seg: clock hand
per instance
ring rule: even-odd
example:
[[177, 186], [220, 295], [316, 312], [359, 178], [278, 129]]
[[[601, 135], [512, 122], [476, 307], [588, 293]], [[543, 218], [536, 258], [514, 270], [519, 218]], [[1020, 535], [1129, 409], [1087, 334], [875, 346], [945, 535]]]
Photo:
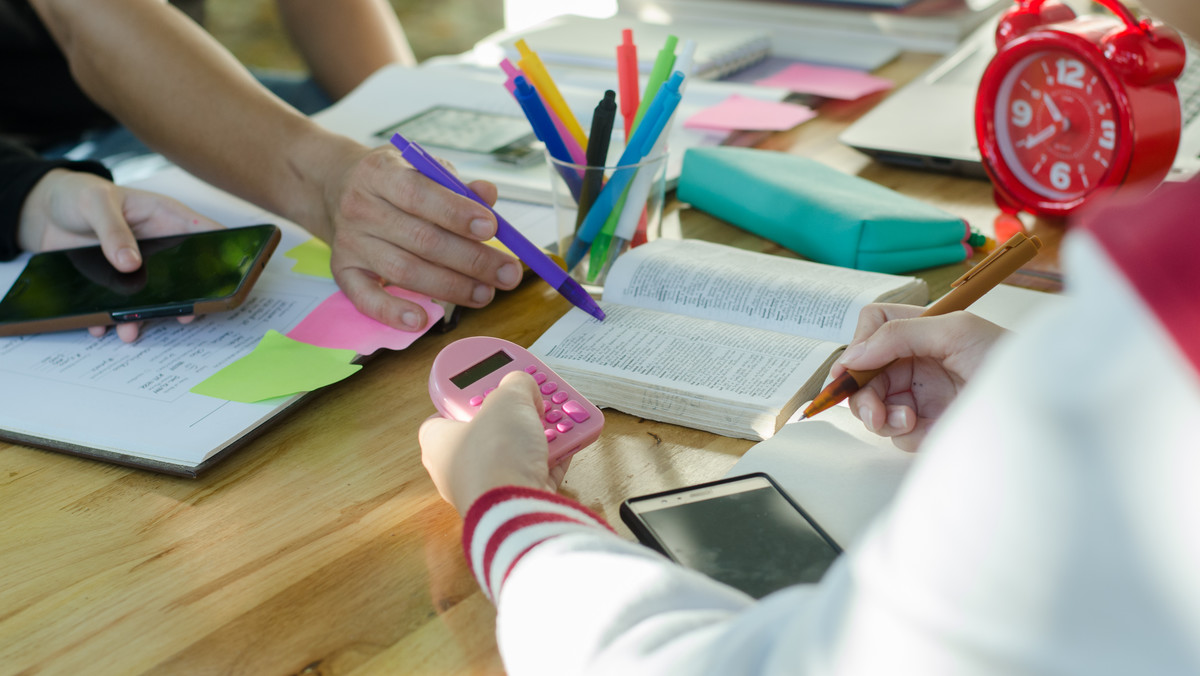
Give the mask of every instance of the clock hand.
[[1049, 94], [1043, 94], [1043, 100], [1050, 115], [1055, 123], [1062, 121], [1063, 117], [1061, 112]]
[[1055, 125], [1051, 125], [1043, 129], [1034, 135], [1028, 135], [1014, 144], [1018, 147], [1033, 148], [1049, 138], [1053, 136], [1057, 129]]

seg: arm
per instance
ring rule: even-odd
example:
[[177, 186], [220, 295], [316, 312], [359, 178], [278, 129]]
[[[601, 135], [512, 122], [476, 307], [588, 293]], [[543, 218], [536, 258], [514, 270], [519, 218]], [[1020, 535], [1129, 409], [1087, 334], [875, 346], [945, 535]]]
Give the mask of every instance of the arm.
[[[1197, 527], [1193, 420], [1200, 409], [1200, 371], [1181, 368], [1179, 347], [1195, 346], [1200, 324], [1179, 320], [1180, 345], [1172, 341], [1093, 244], [1070, 261], [1076, 293], [1065, 308], [999, 348], [944, 418], [892, 505], [817, 585], [797, 586], [753, 602], [612, 535], [583, 507], [538, 490], [547, 470], [535, 471], [533, 450], [508, 446], [526, 435], [511, 428], [535, 414], [534, 397], [502, 383], [472, 424], [428, 421], [421, 434], [423, 456], [439, 488], [458, 506], [469, 500], [463, 547], [485, 593], [497, 603], [497, 639], [508, 673], [591, 673], [660, 674], [1195, 673], [1200, 587], [1194, 572], [1200, 553], [1190, 535]], [[1161, 294], [1196, 306], [1193, 287], [1181, 281]], [[461, 477], [475, 471], [493, 475], [495, 486], [473, 497], [488, 482]], [[448, 442], [469, 440], [478, 453]]]
[[[415, 330], [427, 321], [421, 306], [387, 294], [382, 285], [392, 284], [459, 304], [480, 308], [491, 300], [495, 287], [514, 288], [522, 275], [516, 260], [480, 242], [495, 235], [496, 221], [481, 205], [442, 189], [404, 164], [395, 150], [383, 148], [372, 150], [323, 129], [266, 92], [235, 59], [202, 30], [169, 5], [158, 0], [32, 0], [32, 4], [68, 58], [75, 78], [90, 96], [153, 147], [200, 178], [295, 221], [333, 246], [333, 276], [358, 308], [367, 315], [391, 325]], [[478, 183], [475, 188], [494, 199], [494, 186]]]
[[10, 260], [19, 254], [23, 247], [19, 239], [21, 217], [29, 194], [42, 179], [53, 170], [62, 168], [91, 173], [106, 178], [111, 176], [103, 166], [95, 162], [77, 162], [42, 159], [26, 148], [0, 139], [0, 261]]
[[394, 63], [411, 66], [416, 64], [416, 59], [392, 8], [383, 0], [341, 0], [335, 3], [324, 0], [276, 0], [285, 28], [307, 63], [315, 79], [332, 98], [339, 99], [381, 67]]
[[[41, 159], [23, 148], [0, 141], [0, 244], [0, 260], [8, 260], [21, 251], [40, 251], [100, 244], [108, 261], [119, 270], [131, 273], [142, 265], [142, 259], [136, 239], [217, 228], [217, 224], [201, 216], [174, 200], [148, 192], [120, 187], [111, 183], [109, 173], [99, 163]], [[128, 343], [137, 338], [140, 323], [127, 323], [117, 326], [117, 334]], [[103, 335], [106, 327], [93, 327], [93, 335]]]

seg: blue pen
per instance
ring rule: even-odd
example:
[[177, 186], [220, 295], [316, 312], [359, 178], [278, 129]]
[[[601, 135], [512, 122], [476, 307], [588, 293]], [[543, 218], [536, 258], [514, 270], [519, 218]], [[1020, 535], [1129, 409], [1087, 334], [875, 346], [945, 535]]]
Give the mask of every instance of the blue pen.
[[[515, 89], [513, 94], [529, 121], [537, 138], [545, 144], [548, 153], [558, 161], [573, 164], [574, 160], [559, 134], [536, 89], [522, 75], [514, 78]], [[582, 179], [578, 173], [566, 167], [559, 167], [559, 171], [577, 204], [580, 197], [582, 185]]]
[[578, 230], [565, 258], [568, 270], [573, 269], [585, 255], [627, 186], [637, 172], [635, 166], [649, 153], [681, 100], [679, 89], [683, 80], [683, 73], [676, 72], [660, 88], [617, 163], [623, 168], [614, 173], [602, 190]]
[[473, 200], [487, 208], [495, 215], [497, 222], [496, 238], [560, 294], [573, 304], [601, 321], [605, 318], [604, 312], [590, 295], [581, 286], [481, 198], [417, 144], [409, 141], [397, 133], [392, 136], [391, 142], [415, 169], [440, 185], [458, 194]]

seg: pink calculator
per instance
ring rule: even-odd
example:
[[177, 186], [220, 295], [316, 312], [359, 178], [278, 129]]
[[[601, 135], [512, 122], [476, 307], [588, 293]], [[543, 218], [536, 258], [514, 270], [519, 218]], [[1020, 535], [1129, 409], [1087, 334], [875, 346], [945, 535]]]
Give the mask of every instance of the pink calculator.
[[509, 371], [524, 370], [536, 380], [543, 397], [543, 428], [549, 447], [549, 461], [552, 466], [595, 441], [600, 435], [604, 421], [601, 411], [527, 350], [511, 342], [493, 337], [477, 336], [458, 340], [444, 348], [435, 359], [428, 382], [430, 396], [437, 409], [444, 417], [464, 421], [472, 419], [487, 396]]

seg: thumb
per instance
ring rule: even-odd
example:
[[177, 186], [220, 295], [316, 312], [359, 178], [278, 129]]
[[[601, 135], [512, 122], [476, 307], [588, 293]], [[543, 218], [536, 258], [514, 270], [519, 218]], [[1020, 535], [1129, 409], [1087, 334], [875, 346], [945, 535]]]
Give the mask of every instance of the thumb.
[[115, 189], [104, 189], [104, 196], [98, 202], [96, 209], [82, 216], [96, 234], [106, 258], [116, 269], [126, 273], [136, 271], [142, 264], [142, 258], [135, 238], [123, 214], [123, 207], [121, 193]]
[[959, 322], [953, 313], [949, 315], [892, 320], [885, 323], [876, 331], [864, 340], [848, 347], [839, 359], [838, 364], [846, 369], [864, 371], [883, 367], [895, 360], [910, 357], [927, 358], [943, 361], [960, 348], [963, 338]]

